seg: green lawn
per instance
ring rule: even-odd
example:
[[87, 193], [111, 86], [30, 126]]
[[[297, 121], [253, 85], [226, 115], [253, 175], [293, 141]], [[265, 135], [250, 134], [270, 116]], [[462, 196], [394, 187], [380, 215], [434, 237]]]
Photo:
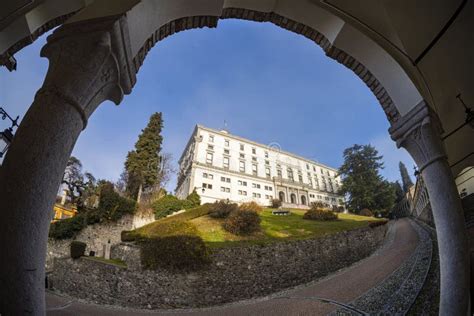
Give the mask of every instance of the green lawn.
[[255, 244], [279, 241], [313, 238], [366, 226], [371, 221], [376, 221], [381, 220], [371, 217], [367, 217], [350, 214], [338, 214], [339, 218], [337, 221], [316, 221], [302, 219], [305, 211], [299, 210], [291, 210], [291, 215], [285, 216], [280, 216], [272, 215], [272, 209], [266, 209], [260, 213], [262, 230], [250, 236], [240, 236], [234, 235], [224, 230], [221, 225], [223, 220], [218, 219], [214, 219], [206, 215], [208, 210], [208, 206], [204, 205], [178, 215], [158, 220], [134, 231], [135, 234], [148, 238], [153, 237], [161, 237], [184, 234], [191, 235], [198, 235], [205, 241], [208, 246], [213, 248], [220, 247], [238, 246], [244, 244]]
[[271, 214], [272, 209], [266, 209], [259, 214], [262, 220], [261, 225], [262, 231], [253, 235], [248, 237], [236, 236], [224, 230], [221, 226], [222, 220], [218, 220], [205, 216], [196, 218], [189, 221], [197, 227], [198, 233], [210, 247], [217, 247], [238, 245], [244, 243], [263, 243], [277, 241], [291, 240], [322, 237], [322, 236], [356, 228], [367, 226], [370, 221], [376, 221], [381, 220], [371, 217], [367, 217], [350, 214], [338, 214], [339, 219], [336, 221], [316, 221], [302, 219], [305, 211], [299, 210], [292, 210], [291, 215], [285, 216], [276, 216]]

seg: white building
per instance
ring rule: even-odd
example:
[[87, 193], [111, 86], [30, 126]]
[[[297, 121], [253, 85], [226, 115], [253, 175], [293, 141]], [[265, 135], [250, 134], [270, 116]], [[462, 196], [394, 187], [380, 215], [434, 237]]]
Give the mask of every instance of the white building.
[[220, 131], [197, 125], [179, 161], [180, 170], [177, 184], [176, 195], [180, 198], [185, 198], [196, 188], [202, 203], [214, 202], [218, 200], [227, 200], [239, 203], [243, 202], [254, 201], [262, 205], [269, 205], [273, 198], [279, 198], [285, 207], [306, 207], [312, 202], [320, 201], [329, 205], [344, 205], [344, 198], [337, 193], [341, 182], [336, 169], [326, 166], [314, 161], [281, 150], [275, 146], [267, 146], [230, 134], [226, 131]]

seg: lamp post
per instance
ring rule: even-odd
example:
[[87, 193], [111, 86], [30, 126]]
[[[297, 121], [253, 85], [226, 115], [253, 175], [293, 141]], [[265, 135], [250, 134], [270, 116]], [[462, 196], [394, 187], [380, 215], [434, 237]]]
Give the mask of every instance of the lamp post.
[[6, 129], [2, 132], [0, 134], [0, 159], [4, 156], [13, 140], [13, 129], [14, 127], [18, 127], [18, 123], [19, 117], [18, 115], [14, 120], [1, 106], [0, 108], [0, 115], [3, 121], [4, 120], [8, 118], [11, 122], [12, 122], [10, 127]]

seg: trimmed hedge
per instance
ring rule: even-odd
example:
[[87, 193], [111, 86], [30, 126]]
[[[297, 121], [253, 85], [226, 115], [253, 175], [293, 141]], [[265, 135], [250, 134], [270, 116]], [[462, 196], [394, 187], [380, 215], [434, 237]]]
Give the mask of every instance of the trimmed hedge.
[[125, 231], [121, 231], [121, 241], [124, 242], [132, 242], [136, 240], [136, 236], [134, 232], [133, 231], [129, 231], [123, 230]]
[[331, 211], [318, 208], [313, 208], [309, 210], [304, 214], [303, 219], [311, 220], [326, 221], [330, 221], [337, 220], [339, 216], [335, 213]]
[[80, 258], [80, 257], [84, 256], [85, 251], [87, 246], [86, 243], [78, 241], [72, 241], [70, 245], [70, 254], [71, 258], [76, 259]]
[[368, 226], [372, 228], [379, 227], [377, 226], [382, 226], [388, 223], [388, 221], [386, 220], [383, 220], [379, 221], [373, 221], [369, 222], [369, 225]]
[[370, 209], [365, 208], [361, 210], [358, 215], [370, 217], [373, 217], [374, 216], [372, 212], [373, 211], [368, 210]]
[[141, 258], [142, 264], [145, 269], [155, 270], [161, 268], [171, 270], [196, 270], [201, 268], [210, 263], [209, 251], [202, 239], [198, 236], [184, 235], [170, 236], [159, 238], [146, 239], [140, 242], [141, 252]]
[[261, 220], [257, 212], [239, 209], [231, 213], [225, 221], [222, 226], [226, 230], [234, 234], [239, 235], [248, 235], [260, 230], [260, 224]]
[[231, 213], [236, 211], [239, 208], [237, 204], [222, 200], [223, 201], [217, 201], [210, 205], [209, 208], [209, 216], [213, 218], [227, 218]]
[[149, 239], [165, 237], [179, 235], [198, 235], [198, 231], [195, 225], [187, 221], [157, 221], [125, 234], [128, 238], [132, 238], [134, 235], [136, 240], [145, 239]]

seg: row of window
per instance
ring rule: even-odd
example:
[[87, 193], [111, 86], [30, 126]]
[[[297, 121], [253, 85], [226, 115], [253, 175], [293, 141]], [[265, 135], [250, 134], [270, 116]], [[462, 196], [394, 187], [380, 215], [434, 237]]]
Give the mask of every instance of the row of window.
[[[245, 196], [247, 196], [247, 191], [241, 190], [239, 190], [238, 193], [238, 195]], [[254, 198], [260, 198], [263, 196], [259, 193], [253, 193], [252, 196]], [[265, 199], [269, 200], [273, 199], [273, 196], [271, 195], [265, 195]]]
[[[325, 173], [329, 176], [331, 176], [330, 170], [326, 170], [326, 171], [322, 168], [320, 168], [320, 173], [324, 175]], [[214, 143], [214, 135], [209, 135], [209, 141], [210, 143]], [[241, 143], [239, 144], [240, 148], [240, 152], [245, 150], [245, 145]], [[230, 141], [227, 139], [225, 139], [225, 147], [230, 147]], [[252, 154], [256, 155], [256, 147], [252, 147]], [[264, 151], [265, 158], [269, 158], [269, 154], [268, 151]], [[306, 163], [306, 168], [307, 170], [311, 170], [311, 168], [310, 164]], [[314, 172], [317, 172], [317, 168], [315, 165], [311, 165]], [[230, 154], [230, 153], [229, 149], [224, 149], [224, 154]], [[240, 158], [245, 158], [245, 154], [241, 153], [240, 154]], [[214, 149], [214, 146], [209, 144], [208, 147], [210, 149]], [[253, 162], [254, 161], [258, 161], [256, 157], [252, 157]], [[265, 161], [265, 164], [269, 165], [269, 161]], [[279, 167], [278, 165], [277, 168]]]
[[[203, 178], [209, 179], [213, 179], [214, 178], [213, 174], [208, 173], [204, 172], [203, 174]], [[221, 182], [230, 183], [231, 183], [231, 178], [222, 176], [221, 178]], [[238, 185], [243, 186], [247, 186], [247, 181], [239, 180], [238, 181]], [[257, 183], [252, 183], [252, 188], [254, 188], [261, 189], [261, 185]], [[268, 191], [272, 191], [274, 189], [270, 186], [265, 185], [264, 188], [264, 189]]]

